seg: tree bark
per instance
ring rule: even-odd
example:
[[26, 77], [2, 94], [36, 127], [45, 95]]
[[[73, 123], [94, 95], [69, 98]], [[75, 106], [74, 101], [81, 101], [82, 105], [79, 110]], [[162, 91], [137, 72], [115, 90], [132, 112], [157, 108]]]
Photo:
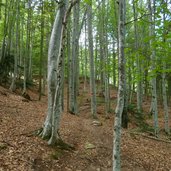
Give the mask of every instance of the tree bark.
[[18, 67], [17, 69], [18, 64], [19, 52], [19, 35], [20, 37], [19, 33], [20, 33], [19, 31], [20, 27], [19, 29], [20, 21], [19, 23], [20, 19], [20, 11], [19, 13], [20, 5], [20, 1], [18, 0], [16, 4], [16, 32], [15, 36], [16, 36], [15, 46], [15, 50], [14, 63], [14, 71], [12, 79], [12, 82], [10, 88], [11, 91], [15, 91], [16, 87], [16, 82], [18, 71]]
[[42, 92], [42, 72], [43, 60], [44, 52], [43, 54], [44, 46], [44, 16], [43, 18], [44, 10], [44, 5], [43, 0], [41, 2], [41, 33], [40, 48], [40, 57], [39, 72], [39, 100], [41, 100]]
[[53, 28], [51, 35], [48, 52], [48, 111], [42, 133], [40, 134], [43, 138], [47, 138], [49, 139], [48, 144], [51, 145], [55, 145], [60, 139], [59, 133], [58, 133], [60, 126], [60, 122], [62, 111], [62, 95], [64, 80], [64, 58], [63, 54], [64, 50], [64, 42], [66, 25], [67, 19], [70, 13], [71, 9], [75, 4], [78, 1], [71, 2], [71, 3], [68, 9], [66, 10], [68, 2], [68, 0], [63, 1], [61, 0], [59, 5], [59, 9], [57, 11]]
[[91, 103], [91, 111], [93, 118], [97, 118], [96, 105], [96, 95], [95, 78], [95, 71], [93, 50], [93, 42], [92, 25], [92, 0], [91, 1], [89, 6], [88, 4], [88, 10], [87, 14], [88, 18], [88, 34], [89, 50], [90, 66], [90, 87]]
[[120, 152], [121, 134], [121, 125], [122, 115], [124, 107], [124, 103], [125, 81], [125, 66], [124, 47], [124, 43], [125, 29], [124, 25], [125, 11], [125, 0], [120, 0], [119, 3], [119, 17], [118, 28], [119, 46], [119, 82], [118, 97], [117, 106], [115, 112], [114, 132], [113, 146], [113, 171], [119, 171], [121, 170], [120, 157]]
[[[154, 30], [155, 32], [155, 0], [153, 0], [153, 8], [152, 5], [151, 0], [148, 0], [148, 6], [150, 15], [149, 18], [150, 25], [149, 28], [149, 37], [151, 38], [150, 40], [151, 56], [150, 55], [152, 63], [151, 70], [154, 71], [155, 69], [156, 62], [155, 61], [156, 57], [155, 59], [155, 51], [154, 47], [152, 47], [154, 40], [155, 34]], [[157, 98], [156, 81], [156, 75], [152, 75], [151, 86], [152, 90], [151, 88], [152, 94], [152, 112], [154, 119], [154, 126], [155, 136], [158, 137], [159, 132], [158, 119], [158, 115], [157, 102]]]
[[56, 143], [57, 139], [59, 138], [57, 132], [59, 128], [60, 119], [61, 111], [61, 104], [62, 82], [62, 77], [61, 73], [63, 65], [61, 57], [62, 58], [61, 54], [62, 42], [63, 38], [62, 38], [64, 26], [63, 24], [63, 20], [66, 12], [66, 6], [67, 0], [63, 2], [61, 0], [61, 5], [60, 3], [59, 8], [57, 11], [51, 36], [49, 44], [48, 55], [48, 110], [47, 115], [41, 135], [43, 138], [47, 138], [51, 137], [49, 140], [49, 144], [53, 144]]
[[[162, 74], [162, 94], [163, 98], [164, 114], [165, 130], [166, 133], [169, 134], [170, 134], [169, 119], [168, 103], [166, 92], [166, 75], [165, 71], [166, 69], [166, 65], [165, 58], [162, 64], [163, 70], [164, 72]], [[165, 39], [166, 31], [165, 24], [166, 18], [165, 9], [163, 9], [163, 23], [164, 23], [163, 28], [164, 32], [163, 35], [164, 35], [163, 40], [164, 46], [166, 43], [166, 37]], [[166, 1], [166, 2], [163, 0], [163, 3], [166, 3], [166, 9], [167, 7], [167, 0]], [[166, 53], [164, 53], [164, 58], [166, 57]]]
[[142, 87], [141, 76], [141, 72], [140, 59], [138, 50], [139, 46], [138, 39], [138, 33], [137, 18], [137, 12], [136, 8], [137, 2], [134, 1], [136, 0], [133, 0], [133, 4], [134, 18], [135, 22], [134, 20], [134, 26], [135, 42], [135, 50], [136, 60], [137, 72], [136, 70], [137, 74], [136, 76], [137, 78], [137, 108], [138, 112], [142, 112]]
[[71, 68], [70, 78], [71, 76], [70, 89], [70, 103], [69, 101], [70, 106], [69, 111], [73, 114], [77, 114], [78, 112], [77, 96], [78, 88], [78, 84], [77, 86], [78, 80], [77, 80], [79, 73], [78, 68], [79, 68], [78, 64], [79, 46], [79, 3], [77, 3], [73, 8], [73, 23], [72, 40], [72, 51], [71, 64], [70, 68]]

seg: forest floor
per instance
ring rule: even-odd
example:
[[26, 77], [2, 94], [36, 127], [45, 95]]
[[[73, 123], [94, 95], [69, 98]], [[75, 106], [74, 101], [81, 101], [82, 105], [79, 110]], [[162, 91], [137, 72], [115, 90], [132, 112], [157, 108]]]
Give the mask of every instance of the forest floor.
[[[86, 94], [78, 96], [79, 102], [79, 116], [71, 115], [65, 110], [62, 116], [60, 133], [63, 140], [67, 143], [72, 145], [75, 149], [71, 151], [48, 146], [46, 141], [37, 136], [33, 136], [32, 133], [42, 127], [46, 116], [47, 106], [47, 97], [43, 96], [42, 100], [38, 102], [38, 93], [35, 91], [28, 91], [29, 94], [32, 100], [28, 101], [17, 93], [12, 93], [7, 89], [0, 87], [0, 171], [112, 171], [112, 159], [113, 137], [113, 131], [114, 113], [110, 114], [107, 120], [105, 116], [103, 99], [98, 97], [98, 107], [97, 112], [100, 125], [95, 125], [91, 116], [90, 103], [90, 97]], [[163, 118], [162, 109], [160, 109], [159, 116], [159, 121], [161, 129], [159, 139], [162, 139], [162, 141], [156, 139], [147, 132], [138, 131], [139, 129], [133, 116], [130, 113], [130, 118], [129, 129], [122, 129], [121, 162], [122, 171], [171, 171], [171, 143], [168, 137], [163, 132]], [[113, 97], [111, 106], [114, 111], [116, 104], [116, 91], [112, 89], [111, 96]], [[149, 110], [150, 102], [147, 101], [143, 104], [145, 109]], [[147, 123], [152, 124], [152, 117], [148, 117]], [[65, 107], [66, 105], [66, 97], [65, 99]], [[81, 86], [80, 91], [83, 89]]]

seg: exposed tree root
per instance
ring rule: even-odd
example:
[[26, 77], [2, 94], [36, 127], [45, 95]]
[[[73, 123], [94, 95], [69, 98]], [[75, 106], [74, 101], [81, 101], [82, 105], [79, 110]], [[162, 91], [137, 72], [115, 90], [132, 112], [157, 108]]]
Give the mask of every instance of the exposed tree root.
[[70, 151], [73, 150], [75, 150], [75, 148], [71, 145], [64, 142], [61, 137], [59, 131], [57, 133], [57, 138], [56, 140], [54, 139], [50, 136], [43, 136], [43, 128], [41, 128], [39, 129], [34, 131], [33, 133], [37, 133], [34, 135], [37, 135], [44, 139], [44, 140], [48, 140], [48, 145], [52, 146], [53, 147], [57, 147], [58, 149]]
[[37, 136], [38, 135], [42, 132], [43, 128], [38, 128], [40, 129], [37, 129], [33, 131], [27, 133], [23, 133], [16, 136], [21, 136], [21, 135], [29, 137], [33, 136]]
[[62, 150], [70, 151], [75, 150], [74, 146], [70, 144], [66, 143], [61, 139], [58, 139], [56, 145], [56, 147]]

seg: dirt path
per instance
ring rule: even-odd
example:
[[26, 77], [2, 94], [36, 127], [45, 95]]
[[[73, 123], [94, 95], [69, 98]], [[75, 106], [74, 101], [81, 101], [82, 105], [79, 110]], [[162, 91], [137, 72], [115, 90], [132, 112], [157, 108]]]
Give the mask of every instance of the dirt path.
[[[103, 108], [103, 104], [100, 104], [98, 108], [98, 115], [99, 119], [102, 124], [101, 126], [95, 126], [92, 124], [93, 120], [90, 116], [90, 106], [88, 105], [80, 107], [80, 116], [71, 115], [65, 112], [63, 114], [60, 133], [64, 141], [75, 146], [75, 151], [66, 151], [52, 148], [47, 145], [47, 142], [38, 137], [32, 136], [29, 133], [41, 127], [45, 118], [47, 105], [47, 100], [44, 96], [41, 102], [35, 101], [24, 102], [22, 97], [15, 94], [12, 94], [0, 86], [0, 171], [112, 171], [112, 153], [113, 115], [111, 114], [109, 119], [105, 119]], [[121, 147], [122, 151], [122, 171], [167, 171], [171, 170], [171, 144], [157, 141], [146, 138], [139, 135], [134, 135], [129, 133], [128, 130], [123, 130], [122, 135], [122, 143]], [[30, 93], [33, 100], [37, 100], [37, 95], [33, 93]]]

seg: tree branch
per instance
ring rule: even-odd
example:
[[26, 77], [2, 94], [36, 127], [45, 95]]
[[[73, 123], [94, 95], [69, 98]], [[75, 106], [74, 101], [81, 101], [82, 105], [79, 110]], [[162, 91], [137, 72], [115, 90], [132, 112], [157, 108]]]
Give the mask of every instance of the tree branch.
[[82, 20], [79, 30], [79, 36], [80, 38], [81, 31], [84, 24], [85, 19], [87, 14], [87, 8], [86, 8], [82, 18]]
[[127, 25], [133, 22], [143, 18], [143, 17], [151, 15], [152, 14], [145, 14], [137, 18], [126, 23], [124, 24]]
[[151, 136], [146, 135], [141, 133], [135, 132], [130, 132], [130, 134], [138, 135], [143, 137], [157, 141], [168, 143], [171, 143], [171, 141], [163, 139], [161, 139]]
[[67, 20], [70, 14], [72, 7], [80, 0], [76, 0], [71, 2], [69, 7], [66, 12], [66, 14], [63, 21], [63, 24], [66, 25]]

